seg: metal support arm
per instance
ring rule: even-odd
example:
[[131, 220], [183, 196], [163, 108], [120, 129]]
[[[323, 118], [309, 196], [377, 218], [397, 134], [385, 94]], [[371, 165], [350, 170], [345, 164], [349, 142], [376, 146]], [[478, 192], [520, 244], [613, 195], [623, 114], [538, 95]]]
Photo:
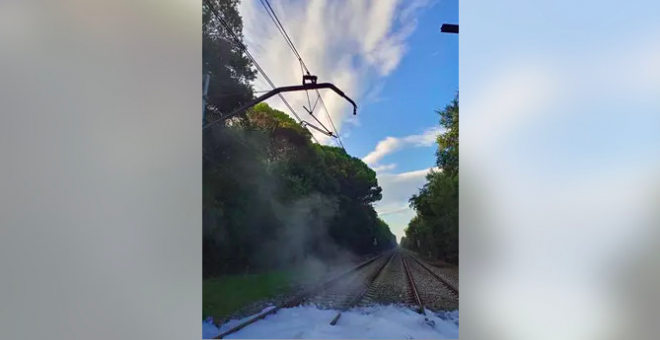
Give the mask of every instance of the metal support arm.
[[314, 90], [328, 88], [332, 90], [350, 102], [353, 106], [353, 114], [356, 115], [357, 107], [356, 103], [334, 85], [330, 83], [305, 83], [307, 84], [292, 86], [288, 86], [276, 88], [245, 104], [239, 108], [228, 114], [224, 115], [217, 120], [204, 126], [203, 129], [206, 129], [220, 122], [226, 121], [226, 120], [235, 116], [261, 102], [266, 100], [271, 97], [280, 93], [308, 90]]

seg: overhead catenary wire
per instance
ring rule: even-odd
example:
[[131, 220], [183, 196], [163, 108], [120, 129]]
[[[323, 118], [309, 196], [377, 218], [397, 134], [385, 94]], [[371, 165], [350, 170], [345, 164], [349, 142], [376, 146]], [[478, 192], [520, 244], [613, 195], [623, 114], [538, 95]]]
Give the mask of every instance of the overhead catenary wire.
[[[304, 68], [304, 72], [310, 75], [310, 72], [303, 60], [301, 56], [280, 20], [270, 4], [268, 0], [260, 0], [262, 5], [275, 25], [298, 60], [301, 66], [301, 72]], [[327, 117], [330, 122], [334, 132], [334, 136], [338, 141], [342, 149], [345, 149], [335, 125], [324, 102], [319, 90], [316, 90], [318, 101], [319, 97]], [[310, 115], [322, 126], [325, 127], [313, 114], [311, 109]], [[310, 102], [309, 97], [308, 98], [308, 102]]]
[[310, 72], [289, 36], [286, 31], [284, 27], [274, 11], [268, 0], [260, 0], [261, 3], [270, 17], [271, 18], [289, 46], [292, 50], [295, 56], [296, 56], [302, 67], [309, 76]]
[[[319, 131], [331, 137], [336, 136], [330, 131], [313, 113], [317, 105], [316, 104], [317, 104], [320, 97], [317, 97], [317, 100], [314, 106], [310, 109], [307, 109], [307, 108], [303, 106], [308, 113], [314, 118], [319, 125], [325, 129], [325, 131]], [[311, 102], [310, 105], [311, 107]]]
[[[204, 2], [215, 17], [238, 46], [246, 55], [252, 62], [257, 70], [264, 78], [269, 85], [274, 89], [277, 87], [275, 85], [263, 69], [256, 60], [250, 53], [247, 48], [247, 47], [241, 40], [233, 31], [227, 22], [222, 17], [218, 12], [214, 5], [208, 0], [203, 0]], [[279, 97], [299, 122], [303, 121], [293, 108], [284, 97], [282, 94], [278, 94]], [[311, 135], [315, 142], [320, 144], [316, 138], [313, 134]]]
[[[281, 33], [285, 41], [296, 57], [300, 63], [301, 71], [304, 74], [310, 75], [310, 72], [285, 29], [281, 22], [274, 11], [268, 0], [260, 0], [262, 5], [280, 33]], [[335, 131], [334, 135], [313, 113], [316, 106], [312, 107], [311, 102], [308, 92], [309, 91], [305, 91], [310, 109], [306, 109], [307, 111], [318, 124], [326, 130], [326, 131], [317, 130], [322, 133], [333, 137], [337, 135]], [[317, 102], [318, 100], [318, 95], [319, 91], [316, 89], [317, 95]]]
[[336, 136], [339, 143], [342, 149], [345, 149], [338, 132], [331, 117], [323, 99], [318, 90], [316, 90], [321, 103], [330, 122], [333, 129], [336, 133]]
[[[236, 93], [224, 93], [216, 95], [215, 97], [220, 98], [242, 96], [246, 94], [244, 93], [234, 92]], [[271, 90], [253, 90], [252, 93], [256, 94], [261, 93], [265, 93]]]
[[207, 129], [219, 122], [222, 122], [239, 114], [259, 103], [264, 101], [271, 97], [280, 93], [293, 92], [302, 90], [317, 89], [323, 89], [327, 88], [332, 90], [340, 96], [344, 98], [353, 105], [353, 113], [356, 114], [357, 106], [353, 100], [331, 83], [316, 83], [314, 82], [301, 85], [287, 86], [279, 87], [268, 92], [242, 105], [233, 111], [224, 115], [219, 119], [204, 126], [203, 129]]
[[[253, 63], [259, 72], [273, 89], [277, 88], [272, 81], [268, 76], [263, 69], [256, 60], [250, 53], [247, 48], [241, 40], [233, 31], [227, 23], [219, 14], [215, 8], [210, 2], [210, 0], [204, 0], [204, 1], [217, 19], [227, 32], [234, 40], [243, 51]], [[290, 106], [284, 97], [280, 93], [279, 96], [285, 104], [292, 112], [295, 117], [300, 121], [302, 120], [297, 114], [294, 109]]]

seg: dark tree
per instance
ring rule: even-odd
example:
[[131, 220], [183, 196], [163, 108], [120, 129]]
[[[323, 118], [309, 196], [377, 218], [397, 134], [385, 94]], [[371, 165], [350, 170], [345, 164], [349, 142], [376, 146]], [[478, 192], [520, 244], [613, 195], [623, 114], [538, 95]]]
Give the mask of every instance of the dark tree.
[[459, 232], [458, 191], [458, 173], [459, 169], [458, 142], [458, 131], [459, 111], [458, 94], [455, 98], [444, 110], [438, 111], [440, 118], [440, 125], [445, 128], [445, 132], [438, 136], [437, 164], [442, 170], [438, 172], [432, 172], [427, 177], [427, 183], [410, 200], [410, 204], [416, 210], [416, 215], [410, 222], [406, 231], [405, 245], [402, 239], [402, 246], [428, 256], [440, 258], [452, 263], [458, 263], [458, 236]]
[[[381, 199], [381, 191], [374, 171], [358, 158], [348, 155], [343, 149], [312, 143], [310, 132], [284, 113], [261, 103], [245, 113], [203, 131], [203, 276], [210, 277], [241, 272], [249, 272], [293, 265], [311, 255], [319, 257], [333, 257], [338, 251], [364, 254], [377, 252], [396, 246], [395, 238], [386, 223], [379, 219], [372, 204]], [[208, 8], [203, 6], [203, 71], [212, 75], [208, 93], [207, 110], [207, 122], [212, 122], [221, 114], [228, 113], [254, 97], [250, 82], [255, 79], [255, 72], [249, 59]], [[213, 6], [235, 34], [242, 41], [242, 21], [237, 9], [238, 0], [210, 0]]]
[[[253, 98], [253, 90], [250, 82], [255, 79], [256, 73], [250, 60], [226, 29], [220, 23], [208, 7], [204, 3], [203, 8], [203, 72], [211, 74], [207, 103], [207, 121], [210, 122], [216, 119], [220, 113], [227, 113]], [[242, 20], [237, 8], [239, 0], [209, 0], [237, 37], [242, 41], [243, 37], [242, 32], [243, 27]]]

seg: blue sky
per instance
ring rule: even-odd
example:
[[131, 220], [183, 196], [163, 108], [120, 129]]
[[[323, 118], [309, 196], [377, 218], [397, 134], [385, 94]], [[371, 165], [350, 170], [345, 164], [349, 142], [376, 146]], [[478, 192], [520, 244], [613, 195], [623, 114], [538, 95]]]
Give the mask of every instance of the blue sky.
[[[634, 318], [611, 282], [617, 267], [626, 268], [657, 253], [636, 253], [657, 238], [657, 210], [660, 138], [660, 29], [658, 1], [556, 1], [534, 2], [515, 0], [461, 2], [460, 68], [456, 65], [458, 36], [439, 34], [438, 29], [443, 22], [458, 22], [457, 1], [281, 1], [276, 6], [310, 68], [323, 80], [332, 81], [356, 97], [361, 106], [357, 121], [350, 118], [338, 100], [331, 103], [332, 116], [339, 121], [348, 151], [382, 166], [397, 164], [377, 175], [385, 191], [379, 212], [396, 211], [424, 181], [424, 170], [433, 165], [434, 146], [424, 146], [424, 132], [438, 123], [433, 110], [447, 104], [458, 84], [457, 68], [461, 77], [461, 217], [474, 218], [471, 232], [461, 237], [461, 255], [480, 260], [492, 270], [480, 271], [474, 279], [483, 297], [483, 316], [499, 327], [490, 333], [532, 339], [552, 315], [567, 312], [566, 305], [574, 306], [553, 335], [576, 334], [581, 339], [618, 327], [625, 335]], [[279, 37], [257, 29], [269, 25], [268, 18], [258, 16], [258, 0], [244, 2], [248, 43], [278, 84], [299, 83], [295, 62], [283, 68], [287, 50]], [[412, 214], [409, 210], [383, 216], [399, 237]], [[540, 311], [529, 307], [532, 300], [542, 300], [547, 307]], [[562, 294], [538, 294], [557, 290], [557, 281]], [[312, 30], [314, 24], [324, 25], [325, 30]], [[438, 50], [442, 59], [430, 57]], [[381, 87], [377, 95], [366, 95]], [[631, 263], [622, 262], [627, 255]]]
[[[346, 102], [331, 93], [323, 94], [329, 113], [338, 129], [347, 150], [351, 155], [361, 158], [377, 171], [379, 184], [383, 189], [383, 199], [376, 204], [376, 209], [399, 240], [414, 213], [408, 206], [408, 199], [424, 184], [426, 173], [435, 166], [435, 137], [440, 130], [436, 111], [448, 104], [458, 90], [458, 35], [440, 33], [441, 23], [458, 23], [458, 5], [456, 0], [433, 0], [325, 1], [321, 0], [299, 1], [282, 0], [271, 3], [310, 71], [319, 77], [319, 82], [333, 82], [356, 101], [359, 107], [357, 116], [352, 116]], [[239, 8], [244, 21], [244, 34], [248, 48], [276, 85], [288, 85], [301, 83], [300, 66], [258, 0], [243, 0]], [[308, 102], [304, 93], [286, 94], [287, 100], [304, 120], [312, 120], [301, 107]], [[267, 103], [285, 112], [289, 112], [277, 97]], [[319, 134], [314, 134], [322, 143], [334, 145], [336, 141]], [[254, 85], [257, 90], [268, 88], [263, 79], [258, 78]], [[323, 110], [317, 113], [326, 126], [331, 126]]]
[[[388, 77], [384, 77], [383, 91], [379, 94], [380, 101], [363, 103], [359, 114], [362, 125], [358, 128], [351, 128], [351, 136], [346, 144], [350, 145], [350, 152], [360, 156], [365, 156], [372, 151], [376, 144], [386, 136], [398, 137], [417, 134], [428, 128], [438, 125], [438, 116], [433, 112], [449, 102], [458, 88], [458, 35], [440, 34], [439, 29], [442, 22], [458, 23], [458, 10], [456, 1], [439, 1], [427, 11], [420, 12], [417, 17], [418, 26], [407, 42], [408, 50], [397, 67]], [[412, 148], [386, 157], [384, 160], [398, 163], [397, 171], [412, 171], [433, 165], [434, 153], [432, 148], [422, 149]]]

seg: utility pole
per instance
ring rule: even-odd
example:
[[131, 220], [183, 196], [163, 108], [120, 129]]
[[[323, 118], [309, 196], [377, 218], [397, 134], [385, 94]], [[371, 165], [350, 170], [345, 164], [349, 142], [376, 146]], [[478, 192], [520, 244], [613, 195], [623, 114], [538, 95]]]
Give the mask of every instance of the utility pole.
[[208, 73], [204, 75], [203, 86], [203, 120], [202, 122], [204, 126], [205, 118], [205, 114], [206, 102], [208, 90], [210, 79], [210, 73]]

